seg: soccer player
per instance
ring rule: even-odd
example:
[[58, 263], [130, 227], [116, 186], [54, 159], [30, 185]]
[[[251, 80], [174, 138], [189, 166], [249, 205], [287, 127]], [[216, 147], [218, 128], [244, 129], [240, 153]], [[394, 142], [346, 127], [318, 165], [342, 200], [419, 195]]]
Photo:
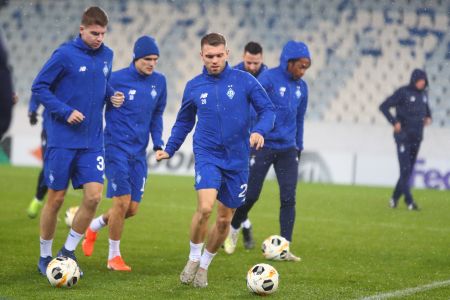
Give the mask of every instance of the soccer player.
[[[195, 158], [195, 186], [198, 198], [197, 209], [193, 216], [191, 224], [189, 259], [180, 276], [181, 282], [185, 284], [193, 283], [193, 287], [206, 287], [208, 266], [226, 237], [234, 211], [245, 202], [247, 188], [249, 152], [250, 145], [260, 150], [264, 144], [264, 136], [273, 128], [274, 118], [273, 105], [264, 90], [255, 78], [249, 74], [229, 67], [227, 60], [229, 52], [224, 36], [218, 33], [209, 33], [202, 38], [200, 55], [204, 64], [203, 72], [187, 83], [183, 97], [182, 104], [165, 150], [156, 151], [156, 161], [171, 158], [180, 147], [195, 124], [197, 115], [197, 123], [193, 139], [193, 150]], [[202, 250], [208, 227], [208, 221], [217, 198], [218, 201], [217, 216], [215, 224], [209, 233], [207, 243], [202, 255]], [[259, 117], [259, 121], [250, 132], [249, 105], [253, 105]]]
[[[235, 251], [240, 224], [246, 219], [250, 210], [259, 198], [266, 175], [271, 165], [273, 165], [279, 185], [280, 195], [280, 211], [279, 216], [281, 236], [291, 242], [295, 219], [296, 191], [298, 175], [298, 168], [301, 152], [303, 148], [303, 138], [304, 118], [308, 101], [308, 91], [307, 84], [302, 78], [311, 64], [311, 58], [307, 45], [302, 42], [290, 41], [284, 45], [280, 58], [280, 65], [263, 72], [258, 79], [268, 94], [276, 108], [276, 119], [274, 129], [266, 136], [265, 147], [260, 151], [252, 151], [250, 161], [250, 171], [246, 203], [237, 210], [232, 221], [230, 231], [224, 246], [226, 252], [230, 254]], [[301, 259], [289, 251], [285, 260], [297, 261]]]
[[[428, 80], [425, 71], [416, 68], [412, 73], [409, 85], [404, 86], [398, 89], [380, 105], [380, 109], [387, 119], [394, 126], [394, 138], [397, 145], [397, 152], [400, 170], [400, 175], [389, 203], [391, 208], [396, 208], [399, 200], [402, 195], [409, 210], [418, 210], [418, 206], [411, 194], [409, 182], [417, 157], [422, 139], [424, 126], [428, 125], [432, 122], [428, 99]], [[390, 109], [395, 108], [395, 116], [391, 114]]]
[[[48, 189], [45, 183], [44, 176], [44, 169], [42, 168], [39, 175], [38, 180], [35, 197], [31, 201], [27, 210], [28, 217], [32, 219], [36, 217], [43, 205], [43, 201]], [[39, 103], [37, 101], [35, 96], [32, 96], [30, 100], [29, 106], [29, 110], [28, 114], [30, 125], [33, 126], [37, 124], [38, 120], [37, 116], [37, 112], [39, 107]], [[41, 141], [41, 150], [42, 156], [44, 156], [46, 147], [47, 140], [45, 128], [45, 122], [43, 118], [42, 122]]]
[[[244, 49], [243, 61], [233, 67], [233, 68], [245, 71], [251, 74], [256, 78], [264, 71], [268, 69], [267, 65], [263, 64], [263, 50], [262, 46], [258, 43], [252, 41], [247, 43]], [[243, 221], [241, 225], [243, 234], [244, 246], [246, 249], [250, 249], [254, 248], [255, 243], [253, 238], [251, 221], [248, 217], [247, 219]], [[256, 115], [253, 109], [251, 109], [252, 125], [256, 122]]]
[[102, 196], [104, 167], [103, 132], [102, 124], [104, 103], [111, 101], [115, 107], [120, 107], [124, 99], [123, 94], [112, 89], [108, 83], [112, 66], [113, 52], [102, 43], [107, 29], [108, 17], [100, 7], [88, 7], [83, 14], [78, 37], [61, 45], [52, 55], [38, 74], [32, 86], [33, 95], [45, 108], [45, 114], [47, 137], [47, 150], [44, 157], [44, 175], [48, 189], [48, 199], [43, 208], [40, 220], [40, 257], [37, 269], [45, 276], [47, 264], [52, 260], [52, 246], [56, 225], [58, 211], [63, 203], [66, 189], [70, 179], [75, 189], [83, 188], [83, 199], [74, 220], [66, 241], [56, 256], [66, 256], [76, 260], [74, 252], [84, 233], [92, 220]]
[[127, 95], [123, 106], [119, 110], [108, 104], [106, 108], [105, 148], [106, 175], [108, 180], [107, 196], [113, 199], [113, 205], [107, 212], [93, 220], [87, 230], [85, 239], [82, 244], [83, 253], [87, 256], [92, 255], [98, 230], [109, 224], [109, 253], [107, 265], [109, 269], [120, 271], [131, 271], [131, 267], [127, 266], [121, 256], [119, 245], [124, 223], [124, 219], [136, 215], [144, 191], [147, 175], [146, 149], [149, 142], [149, 134], [151, 133], [154, 151], [162, 149], [164, 143], [162, 139], [163, 121], [162, 117], [166, 104], [167, 93], [165, 75], [154, 71], [159, 57], [159, 50], [155, 40], [148, 36], [142, 36], [135, 42], [133, 60], [129, 67], [112, 73], [110, 82], [113, 88], [122, 92]]
[[263, 64], [263, 50], [262, 46], [258, 43], [252, 41], [247, 43], [244, 49], [243, 61], [233, 67], [233, 68], [248, 72], [257, 78], [264, 71], [268, 69], [267, 65]]

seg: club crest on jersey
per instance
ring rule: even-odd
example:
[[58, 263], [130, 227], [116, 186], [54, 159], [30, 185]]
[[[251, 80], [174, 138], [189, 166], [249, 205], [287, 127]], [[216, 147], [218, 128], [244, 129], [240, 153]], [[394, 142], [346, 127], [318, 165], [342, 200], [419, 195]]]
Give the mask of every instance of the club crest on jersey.
[[235, 94], [234, 90], [232, 89], [232, 85], [228, 85], [227, 96], [230, 98], [228, 99], [233, 99], [233, 98]]
[[423, 98], [423, 102], [426, 103], [427, 103], [427, 98], [424, 94]]
[[295, 95], [297, 99], [301, 99], [300, 98], [302, 94], [301, 93], [300, 86], [297, 86], [296, 89]]
[[281, 87], [279, 88], [279, 92], [281, 97], [285, 97], [284, 96], [286, 89], [286, 87], [282, 86], [284, 87]]
[[200, 96], [200, 100], [202, 105], [206, 104], [207, 103], [207, 99], [206, 98], [208, 97], [208, 93], [202, 93]]
[[404, 144], [401, 144], [399, 148], [400, 153], [401, 153], [405, 152], [405, 148]]
[[134, 96], [136, 95], [136, 90], [134, 89], [130, 89], [128, 93], [128, 96], [129, 100], [134, 100]]
[[152, 89], [150, 95], [151, 95], [154, 100], [157, 95], [156, 86], [154, 85], [152, 85]]
[[106, 60], [104, 63], [103, 72], [105, 77], [106, 77], [109, 71], [109, 69], [107, 65], [107, 64]]
[[410, 99], [411, 102], [415, 102], [416, 99], [415, 96], [411, 96]]

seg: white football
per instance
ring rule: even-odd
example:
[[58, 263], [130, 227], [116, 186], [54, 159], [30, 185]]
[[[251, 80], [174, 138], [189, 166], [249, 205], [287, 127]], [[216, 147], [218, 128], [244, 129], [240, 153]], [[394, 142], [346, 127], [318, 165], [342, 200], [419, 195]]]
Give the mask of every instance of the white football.
[[53, 258], [49, 264], [46, 271], [47, 278], [49, 282], [52, 286], [60, 288], [62, 287], [66, 288], [70, 288], [75, 285], [79, 281], [80, 277], [80, 271], [77, 263], [72, 259], [64, 256]]
[[280, 236], [276, 235], [272, 235], [267, 238], [262, 244], [262, 251], [263, 255], [266, 259], [273, 260], [283, 260], [286, 258], [287, 254], [289, 251], [289, 242], [284, 238]]
[[66, 210], [64, 219], [66, 224], [68, 227], [72, 227], [72, 223], [75, 216], [79, 208], [78, 206], [73, 206], [75, 207], [71, 207]]
[[277, 290], [279, 282], [279, 275], [276, 269], [272, 266], [264, 263], [254, 265], [248, 272], [247, 275], [247, 286], [248, 290], [259, 295], [265, 295], [273, 293]]

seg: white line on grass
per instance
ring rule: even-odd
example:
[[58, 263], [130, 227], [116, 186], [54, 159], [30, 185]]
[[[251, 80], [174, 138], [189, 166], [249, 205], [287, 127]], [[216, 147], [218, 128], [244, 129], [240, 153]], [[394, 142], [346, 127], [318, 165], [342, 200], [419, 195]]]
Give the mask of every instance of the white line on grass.
[[407, 296], [425, 291], [450, 285], [450, 280], [445, 280], [447, 281], [441, 281], [433, 282], [429, 284], [412, 288], [406, 288], [408, 289], [393, 291], [394, 292], [383, 293], [367, 297], [361, 298], [361, 300], [374, 300], [385, 299], [394, 297], [398, 297]]

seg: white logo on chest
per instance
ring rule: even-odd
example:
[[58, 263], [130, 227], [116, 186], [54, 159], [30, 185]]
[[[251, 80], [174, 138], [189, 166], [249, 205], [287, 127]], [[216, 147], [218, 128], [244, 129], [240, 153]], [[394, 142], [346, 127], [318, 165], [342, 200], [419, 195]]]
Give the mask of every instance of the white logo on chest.
[[206, 98], [208, 97], [208, 93], [202, 93], [200, 96], [200, 100], [202, 105], [206, 104], [207, 103], [207, 99]]
[[87, 71], [87, 67], [86, 66], [82, 66], [79, 68], [79, 72], [86, 72]]
[[154, 100], [157, 95], [156, 86], [154, 85], [152, 85], [152, 89], [150, 95], [151, 95]]
[[104, 63], [103, 72], [105, 77], [106, 77], [109, 71], [109, 69], [107, 65], [107, 64], [106, 60]]
[[416, 99], [415, 96], [411, 96], [410, 99], [411, 102], [415, 102]]
[[279, 88], [279, 93], [281, 97], [285, 97], [284, 96], [286, 89], [286, 87], [283, 86]]
[[301, 99], [300, 98], [302, 94], [301, 93], [300, 86], [298, 86], [297, 85], [295, 94], [297, 99]]
[[227, 93], [226, 93], [229, 98], [229, 99], [233, 99], [233, 98], [235, 94], [234, 90], [232, 89], [233, 85], [228, 85], [228, 88]]
[[133, 89], [130, 89], [128, 93], [128, 96], [129, 100], [134, 100], [134, 96], [135, 96], [137, 91]]

